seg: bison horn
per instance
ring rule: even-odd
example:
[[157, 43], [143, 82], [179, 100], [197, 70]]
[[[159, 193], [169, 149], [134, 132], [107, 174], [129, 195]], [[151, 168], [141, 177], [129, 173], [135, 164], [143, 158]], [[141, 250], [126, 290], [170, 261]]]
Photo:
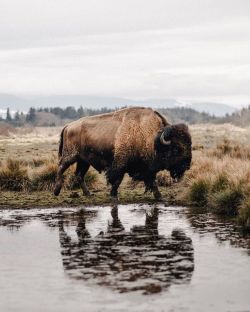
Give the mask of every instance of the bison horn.
[[170, 145], [171, 144], [171, 140], [165, 140], [164, 136], [164, 132], [163, 132], [160, 137], [160, 142], [164, 145]]

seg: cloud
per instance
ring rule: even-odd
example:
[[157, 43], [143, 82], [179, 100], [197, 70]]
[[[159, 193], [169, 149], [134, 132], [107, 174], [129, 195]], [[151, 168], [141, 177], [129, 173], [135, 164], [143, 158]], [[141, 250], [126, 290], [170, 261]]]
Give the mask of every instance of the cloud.
[[[248, 104], [250, 100], [250, 41], [249, 37], [250, 21], [246, 16], [250, 1], [227, 1], [214, 2], [207, 0], [202, 1], [203, 8], [199, 1], [192, 0], [182, 1], [143, 1], [125, 2], [121, 7], [114, 1], [72, 2], [77, 5], [69, 7], [69, 1], [45, 1], [44, 7], [40, 0], [36, 1], [37, 7], [33, 6], [33, 1], [27, 0], [20, 2], [11, 0], [6, 3], [5, 13], [0, 10], [0, 17], [6, 16], [1, 21], [6, 29], [0, 27], [0, 37], [2, 45], [0, 49], [0, 92], [32, 94], [87, 94], [121, 96], [138, 98], [143, 97], [172, 97], [181, 98], [226, 100], [232, 104]], [[13, 25], [7, 22], [7, 18], [12, 12]], [[13, 12], [13, 2], [17, 6]], [[17, 15], [19, 8], [23, 14]], [[32, 7], [35, 11], [29, 14]]]

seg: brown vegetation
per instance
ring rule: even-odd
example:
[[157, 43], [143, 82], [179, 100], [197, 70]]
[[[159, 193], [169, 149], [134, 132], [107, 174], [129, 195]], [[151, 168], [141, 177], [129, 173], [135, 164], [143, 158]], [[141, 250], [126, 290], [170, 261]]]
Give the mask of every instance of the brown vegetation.
[[[21, 191], [25, 192], [36, 191], [52, 191], [54, 187], [55, 179], [57, 171], [57, 163], [52, 159], [36, 159], [31, 162], [23, 162], [11, 159], [7, 159], [6, 161], [1, 162], [0, 171], [0, 191]], [[74, 168], [70, 169], [65, 177], [66, 182], [65, 184], [65, 188], [70, 190], [79, 188], [74, 173]], [[86, 182], [90, 187], [96, 182], [97, 176], [94, 172], [90, 171], [86, 174]]]
[[187, 174], [184, 181], [186, 188], [185, 197], [191, 205], [200, 206], [213, 212], [218, 214], [232, 216], [239, 216], [241, 223], [249, 224], [250, 210], [250, 204], [246, 204], [250, 202], [250, 166], [249, 157], [246, 148], [243, 146], [237, 145], [237, 151], [233, 148], [227, 148], [232, 145], [227, 142], [225, 147], [220, 145], [216, 148], [207, 152], [207, 155], [204, 153], [197, 154], [194, 159], [192, 168]]

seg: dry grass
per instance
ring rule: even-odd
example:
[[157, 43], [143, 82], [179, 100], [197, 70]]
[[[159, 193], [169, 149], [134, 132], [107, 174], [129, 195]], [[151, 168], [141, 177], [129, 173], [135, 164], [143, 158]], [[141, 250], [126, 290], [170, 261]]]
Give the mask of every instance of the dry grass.
[[[221, 157], [201, 155], [195, 156], [192, 168], [187, 174], [185, 178], [186, 188], [186, 192], [185, 196], [191, 205], [202, 206], [209, 210], [219, 214], [234, 216], [240, 215], [242, 221], [245, 217], [249, 218], [248, 213], [250, 213], [250, 205], [246, 207], [245, 202], [250, 201], [250, 162], [244, 157], [242, 158], [234, 157], [227, 155]], [[245, 222], [249, 222], [246, 219]]]
[[207, 154], [210, 156], [214, 156], [220, 158], [222, 158], [227, 155], [231, 157], [232, 158], [246, 159], [250, 159], [250, 146], [246, 146], [233, 141], [227, 140], [229, 139], [223, 139], [225, 140], [221, 143], [217, 144], [218, 145], [214, 148], [208, 151]]
[[185, 188], [184, 199], [188, 201], [191, 205], [199, 206], [205, 209], [221, 215], [238, 216], [238, 220], [245, 226], [250, 227], [250, 134], [250, 130], [232, 126], [231, 125], [209, 126], [195, 126], [191, 128], [194, 143], [193, 162], [191, 170], [187, 172], [184, 180]]
[[[39, 159], [37, 158], [35, 162], [24, 162], [8, 159], [2, 162], [0, 168], [0, 191], [52, 191], [54, 187], [56, 175], [58, 167], [54, 159]], [[65, 175], [65, 179], [64, 188], [70, 190], [77, 189], [80, 187], [75, 176], [74, 171], [75, 167], [71, 167]], [[97, 179], [97, 175], [93, 171], [89, 171], [85, 176], [85, 180], [88, 186], [93, 186]]]
[[22, 166], [19, 161], [9, 159], [4, 163], [5, 164], [1, 163], [0, 172], [0, 190], [20, 191], [28, 189], [30, 181], [30, 180], [28, 176], [27, 169], [23, 167]]
[[160, 171], [157, 175], [156, 180], [157, 178], [157, 182], [159, 186], [163, 186], [166, 187], [171, 185], [172, 183], [172, 179], [169, 173], [170, 172], [164, 171]]
[[49, 191], [53, 190], [53, 185], [54, 187], [58, 167], [57, 164], [51, 161], [47, 161], [46, 163], [39, 167], [35, 169], [31, 170], [31, 175], [30, 173], [32, 183], [31, 184], [32, 190], [43, 191], [41, 190], [47, 191], [45, 190]]
[[15, 133], [16, 131], [15, 127], [12, 126], [5, 122], [1, 121], [0, 122], [0, 137], [8, 137]]

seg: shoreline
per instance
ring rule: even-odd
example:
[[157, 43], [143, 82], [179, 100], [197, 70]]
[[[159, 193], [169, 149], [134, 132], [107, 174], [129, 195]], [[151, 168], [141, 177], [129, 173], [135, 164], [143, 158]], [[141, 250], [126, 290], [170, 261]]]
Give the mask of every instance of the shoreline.
[[87, 197], [83, 195], [80, 190], [74, 191], [62, 190], [61, 194], [57, 197], [50, 191], [16, 192], [7, 191], [1, 193], [0, 211], [15, 209], [24, 209], [26, 210], [33, 209], [68, 208], [94, 206], [105, 207], [103, 206], [118, 204], [122, 205], [129, 204], [152, 204], [150, 205], [159, 204], [163, 204], [166, 206], [184, 207], [189, 208], [191, 213], [196, 214], [201, 214], [210, 213], [215, 217], [226, 222], [230, 222], [240, 229], [242, 231], [246, 233], [250, 233], [250, 227], [242, 224], [237, 216], [232, 216], [224, 214], [218, 214], [214, 212], [206, 206], [200, 206], [192, 205], [191, 203], [184, 199], [183, 194], [186, 190], [185, 186], [173, 184], [175, 185], [168, 187], [159, 187], [162, 195], [162, 200], [158, 201], [154, 199], [153, 194], [149, 193], [144, 194], [144, 188], [139, 187], [139, 188], [131, 190], [121, 190], [119, 200], [116, 201], [111, 198], [107, 190], [102, 191], [100, 190], [93, 190], [92, 196]]
[[[108, 190], [92, 190], [92, 196], [85, 197], [80, 190], [72, 191], [66, 190], [62, 190], [61, 194], [57, 197], [50, 191], [17, 192], [9, 191], [1, 191], [0, 209], [22, 209], [43, 208], [64, 207], [87, 206], [91, 205], [95, 206], [99, 205], [101, 206], [116, 203], [116, 201], [110, 197]], [[160, 201], [155, 200], [152, 193], [148, 193], [144, 194], [144, 188], [138, 188], [131, 190], [121, 190], [119, 194], [119, 198], [116, 204], [142, 204], [147, 203], [151, 204], [158, 203], [163, 203], [168, 205], [183, 206], [189, 206], [189, 204], [181, 199], [178, 193], [182, 192], [184, 188], [176, 185], [171, 187], [159, 187], [162, 195], [162, 200]]]

